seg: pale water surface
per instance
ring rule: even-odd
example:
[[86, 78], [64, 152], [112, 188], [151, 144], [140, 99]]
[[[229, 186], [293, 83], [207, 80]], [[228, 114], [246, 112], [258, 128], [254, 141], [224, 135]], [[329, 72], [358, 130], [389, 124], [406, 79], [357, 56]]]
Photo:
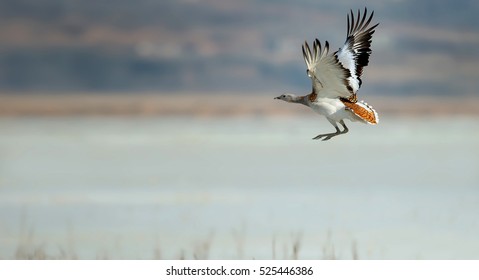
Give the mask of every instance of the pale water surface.
[[18, 247], [39, 248], [51, 256], [74, 255], [80, 258], [207, 258], [291, 258], [294, 242], [299, 244], [299, 258], [352, 258], [354, 250], [361, 259], [479, 259], [479, 121], [471, 117], [384, 117], [377, 127], [350, 123], [350, 133], [327, 142], [311, 141], [316, 134], [334, 130], [324, 119], [296, 117], [234, 118], [30, 118], [0, 118], [0, 258], [13, 258]]

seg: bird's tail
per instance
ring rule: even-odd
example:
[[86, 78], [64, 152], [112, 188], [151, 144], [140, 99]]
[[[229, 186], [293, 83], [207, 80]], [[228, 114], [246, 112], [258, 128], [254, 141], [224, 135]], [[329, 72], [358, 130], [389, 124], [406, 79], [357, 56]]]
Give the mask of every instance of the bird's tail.
[[360, 116], [363, 120], [369, 124], [370, 124], [374, 125], [379, 123], [379, 117], [375, 109], [362, 100], [356, 103], [356, 104], [360, 106], [366, 110], [368, 112], [367, 113]]
[[375, 125], [379, 122], [379, 118], [377, 112], [369, 105], [366, 102], [362, 101], [356, 102], [352, 102], [347, 99], [342, 98], [340, 99], [346, 107], [347, 110], [349, 110], [357, 116], [359, 120], [360, 120], [369, 124]]

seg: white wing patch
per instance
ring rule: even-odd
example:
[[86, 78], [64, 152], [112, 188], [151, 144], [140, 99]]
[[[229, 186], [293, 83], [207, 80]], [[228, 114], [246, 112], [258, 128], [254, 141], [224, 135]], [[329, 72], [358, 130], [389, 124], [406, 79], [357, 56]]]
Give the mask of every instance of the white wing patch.
[[378, 26], [378, 24], [376, 24], [371, 27], [369, 25], [373, 17], [374, 13], [373, 11], [368, 18], [367, 8], [365, 8], [362, 17], [359, 10], [358, 10], [356, 22], [352, 10], [350, 12], [347, 18], [347, 37], [344, 45], [336, 53], [339, 61], [343, 67], [349, 70], [350, 76], [347, 80], [354, 94], [360, 87], [362, 82], [360, 78], [364, 67], [368, 65], [371, 52], [370, 48], [372, 36], [375, 31], [374, 28]]
[[343, 67], [349, 70], [349, 76], [347, 80], [349, 85], [352, 89], [353, 93], [356, 93], [360, 86], [360, 83], [358, 78], [356, 74], [356, 67], [354, 57], [352, 52], [346, 51], [342, 51], [342, 49], [340, 49], [337, 54], [339, 62], [341, 63]]

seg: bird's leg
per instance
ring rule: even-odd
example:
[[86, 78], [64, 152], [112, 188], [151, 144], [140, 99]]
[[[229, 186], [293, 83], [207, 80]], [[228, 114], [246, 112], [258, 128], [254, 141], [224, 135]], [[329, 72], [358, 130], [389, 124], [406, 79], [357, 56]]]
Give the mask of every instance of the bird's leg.
[[337, 132], [325, 134], [321, 134], [313, 138], [313, 140], [317, 140], [323, 138], [322, 141], [326, 141], [332, 138], [333, 137], [338, 136], [338, 135], [347, 133], [349, 130], [342, 119], [340, 122], [344, 129], [342, 132], [339, 128], [336, 123], [336, 122], [333, 121], [328, 119], [329, 122], [335, 127], [336, 131]]
[[341, 134], [341, 132], [335, 121], [328, 119], [329, 122], [335, 127], [336, 131], [337, 132], [332, 133], [322, 134], [320, 134], [313, 138], [313, 140], [318, 140], [322, 138], [323, 138], [322, 141], [325, 141], [331, 139], [331, 138], [340, 134]]
[[344, 129], [341, 133], [342, 134], [344, 134], [348, 132], [349, 130], [346, 125], [345, 126], [344, 120], [340, 120], [340, 124], [342, 125]]

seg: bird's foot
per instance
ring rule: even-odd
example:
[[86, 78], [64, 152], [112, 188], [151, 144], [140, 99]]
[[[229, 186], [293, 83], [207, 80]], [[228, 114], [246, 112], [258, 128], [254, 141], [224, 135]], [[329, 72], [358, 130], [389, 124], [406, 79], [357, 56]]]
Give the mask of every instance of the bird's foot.
[[[317, 140], [321, 139], [323, 142], [324, 141], [330, 140], [331, 138], [336, 136], [341, 134], [337, 132], [335, 133], [321, 134], [316, 136], [316, 137], [313, 138], [313, 140]], [[320, 138], [324, 138], [322, 139]]]

